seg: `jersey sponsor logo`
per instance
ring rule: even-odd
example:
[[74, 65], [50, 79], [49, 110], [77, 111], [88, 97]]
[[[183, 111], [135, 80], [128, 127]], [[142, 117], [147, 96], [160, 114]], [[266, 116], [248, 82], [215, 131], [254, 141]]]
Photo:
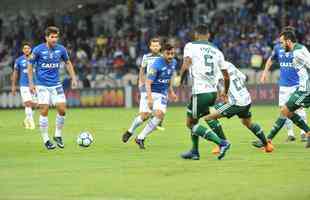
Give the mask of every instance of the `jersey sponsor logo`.
[[42, 63], [41, 67], [42, 66], [44, 68], [59, 68], [60, 67], [60, 63]]
[[169, 83], [170, 79], [158, 79], [159, 84], [160, 83], [164, 83], [165, 84]]
[[293, 67], [293, 64], [289, 62], [281, 62], [280, 65], [280, 67]]
[[24, 73], [28, 73], [28, 70], [27, 69], [23, 69], [22, 72]]

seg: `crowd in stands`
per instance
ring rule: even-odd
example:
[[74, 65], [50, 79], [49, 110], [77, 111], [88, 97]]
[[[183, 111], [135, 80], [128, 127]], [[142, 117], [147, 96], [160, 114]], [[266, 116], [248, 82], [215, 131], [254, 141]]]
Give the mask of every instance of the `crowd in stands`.
[[57, 25], [61, 30], [61, 42], [66, 46], [79, 78], [81, 87], [118, 87], [130, 84], [136, 85], [138, 70], [143, 54], [148, 52], [148, 40], [155, 35], [161, 36], [176, 47], [178, 62], [182, 62], [182, 50], [185, 44], [191, 40], [191, 28], [198, 24], [209, 24], [212, 34], [212, 42], [223, 51], [226, 58], [240, 68], [260, 70], [263, 66], [264, 62], [271, 53], [273, 46], [282, 27], [289, 25], [295, 27], [299, 41], [310, 48], [310, 4], [308, 0], [241, 0], [236, 4], [229, 4], [229, 1], [221, 4], [216, 0], [205, 1], [201, 0], [173, 0], [169, 1], [151, 0], [128, 0], [123, 3], [106, 8], [100, 5], [80, 5], [74, 10], [59, 10], [51, 12], [21, 12], [17, 14], [4, 13], [0, 14], [0, 88], [8, 83], [14, 60], [20, 53], [21, 43], [26, 40], [35, 45], [43, 41], [44, 37], [43, 33], [45, 28], [50, 25]]

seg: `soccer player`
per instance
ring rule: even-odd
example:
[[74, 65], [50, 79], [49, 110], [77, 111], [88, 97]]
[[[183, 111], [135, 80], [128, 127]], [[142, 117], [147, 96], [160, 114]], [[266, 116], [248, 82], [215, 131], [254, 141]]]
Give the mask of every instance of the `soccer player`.
[[[273, 152], [273, 146], [269, 143], [267, 141], [264, 134], [262, 128], [257, 124], [252, 122], [250, 109], [251, 107], [251, 97], [245, 85], [246, 77], [243, 73], [238, 70], [233, 64], [229, 62], [225, 62], [229, 74], [230, 82], [228, 94], [228, 101], [223, 103], [219, 103], [215, 105], [215, 111], [205, 116], [205, 120], [208, 121], [216, 120], [225, 117], [230, 118], [236, 115], [241, 119], [242, 124], [248, 128], [255, 136], [259, 138], [264, 147], [265, 152]], [[218, 136], [225, 140], [226, 140], [222, 129], [220, 128]]]
[[[285, 105], [292, 93], [298, 88], [299, 82], [299, 78], [296, 69], [292, 65], [293, 57], [292, 52], [287, 52], [282, 48], [280, 43], [277, 43], [274, 48], [272, 54], [268, 59], [261, 77], [261, 81], [263, 84], [266, 80], [268, 72], [274, 62], [278, 63], [280, 66], [279, 92], [279, 106], [280, 108]], [[285, 123], [288, 131], [288, 136], [287, 141], [295, 141], [295, 137], [293, 123], [291, 120], [287, 119]], [[295, 112], [302, 117], [306, 122], [306, 113], [304, 107], [299, 109]], [[306, 141], [306, 137], [305, 132], [301, 129], [301, 141]], [[294, 33], [294, 28], [290, 27], [285, 27], [283, 30], [293, 31]], [[274, 135], [268, 135], [268, 139], [272, 140]]]
[[[69, 58], [66, 48], [60, 44], [57, 43], [60, 33], [58, 27], [50, 26], [45, 31], [45, 36], [46, 42], [36, 46], [33, 50], [28, 68], [28, 72], [29, 86], [32, 92], [33, 93], [37, 93], [40, 112], [39, 123], [42, 138], [45, 146], [48, 150], [53, 149], [56, 147], [49, 138], [48, 131], [48, 111], [50, 102], [56, 105], [57, 113], [55, 135], [53, 138], [59, 148], [64, 148], [64, 144], [62, 138], [62, 130], [64, 125], [66, 110], [66, 101], [64, 91], [59, 78], [59, 69], [62, 61], [64, 62], [71, 78], [72, 87], [76, 87], [77, 82], [73, 66]], [[36, 89], [32, 81], [33, 75], [33, 67], [34, 63], [36, 68], [35, 71], [37, 84]]]
[[[203, 126], [198, 124], [199, 119], [209, 113], [209, 108], [214, 105], [217, 98], [217, 86], [219, 74], [222, 73], [224, 78], [225, 87], [225, 91], [221, 96], [226, 99], [229, 86], [229, 76], [224, 62], [225, 62], [223, 53], [215, 47], [208, 41], [210, 34], [207, 26], [203, 25], [198, 25], [194, 31], [194, 36], [196, 41], [187, 43], [184, 49], [184, 59], [181, 71], [181, 76], [182, 78], [185, 71], [189, 70], [192, 81], [192, 95], [191, 100], [187, 108], [187, 126], [191, 132], [191, 137], [193, 146], [191, 150], [181, 155], [182, 158], [187, 159], [198, 160], [200, 159], [198, 147], [199, 140], [199, 136], [211, 141], [220, 146], [220, 153], [217, 159], [222, 159], [225, 155], [226, 151], [230, 148], [230, 143], [227, 141], [220, 138], [212, 131]], [[216, 120], [211, 124], [208, 125], [216, 127], [221, 125]]]
[[31, 44], [27, 42], [23, 42], [22, 47], [23, 55], [17, 58], [15, 62], [14, 67], [12, 78], [12, 85], [11, 89], [13, 95], [16, 95], [16, 82], [19, 77], [19, 81], [20, 91], [23, 103], [25, 108], [25, 112], [26, 118], [25, 118], [23, 123], [25, 128], [28, 129], [35, 129], [35, 125], [33, 117], [33, 109], [36, 105], [36, 95], [32, 94], [29, 88], [28, 83], [27, 67], [31, 53]]
[[173, 89], [172, 84], [172, 77], [174, 73], [177, 63], [175, 59], [175, 50], [173, 46], [169, 44], [165, 44], [163, 47], [163, 56], [155, 60], [153, 64], [151, 64], [148, 70], [147, 75], [146, 82], [145, 80], [146, 97], [148, 108], [148, 113], [152, 113], [153, 116], [148, 122], [140, 134], [136, 137], [135, 141], [140, 149], [145, 149], [144, 142], [146, 137], [153, 131], [154, 131], [161, 121], [163, 121], [167, 108], [168, 98], [173, 101], [177, 101], [177, 97]]
[[[295, 33], [289, 30], [284, 30], [280, 35], [280, 42], [285, 51], [292, 53], [293, 60], [292, 65], [297, 71], [299, 78], [299, 84], [297, 89], [292, 93], [290, 97], [286, 103], [281, 109], [281, 115], [276, 121], [271, 130], [267, 138], [274, 138], [284, 125], [287, 117], [296, 125], [301, 129], [305, 131], [307, 135], [307, 141], [306, 148], [310, 148], [310, 129], [306, 123], [295, 111], [303, 107], [309, 108], [310, 104], [310, 54], [306, 47], [298, 43], [296, 37]], [[261, 147], [256, 144], [252, 144], [257, 147]]]
[[134, 133], [134, 132], [139, 126], [143, 124], [143, 122], [149, 119], [151, 114], [148, 107], [147, 101], [147, 97], [145, 85], [145, 81], [146, 77], [145, 77], [149, 67], [153, 64], [154, 60], [160, 57], [161, 43], [159, 38], [155, 37], [150, 40], [149, 48], [151, 52], [143, 56], [139, 72], [139, 86], [140, 94], [139, 111], [139, 115], [135, 117], [129, 129], [123, 134], [122, 139], [123, 142], [126, 143]]

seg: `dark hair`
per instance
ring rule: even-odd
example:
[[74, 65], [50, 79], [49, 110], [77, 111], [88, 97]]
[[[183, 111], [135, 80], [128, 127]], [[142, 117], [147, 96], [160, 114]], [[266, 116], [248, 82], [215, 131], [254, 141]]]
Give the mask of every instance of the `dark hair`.
[[45, 32], [45, 36], [47, 36], [47, 37], [51, 34], [59, 34], [60, 33], [59, 28], [58, 28], [55, 26], [50, 26], [46, 28]]
[[162, 47], [162, 51], [169, 51], [175, 48], [174, 47], [174, 46], [169, 43], [165, 43]]
[[194, 28], [194, 32], [201, 35], [206, 35], [210, 33], [209, 29], [207, 25], [199, 25]]
[[24, 46], [27, 46], [32, 47], [31, 43], [27, 41], [23, 41], [25, 42], [22, 42], [22, 46], [20, 47], [24, 48]]
[[292, 26], [285, 26], [284, 28], [283, 26], [282, 32], [285, 31], [290, 31], [294, 33], [295, 33], [295, 28]]
[[154, 37], [150, 39], [149, 44], [150, 45], [152, 45], [150, 44], [154, 42], [157, 43], [157, 42], [161, 44], [161, 41], [159, 37]]
[[285, 30], [281, 32], [280, 35], [281, 36], [283, 36], [286, 40], [290, 40], [295, 43], [297, 41], [296, 34], [294, 32], [287, 30]]

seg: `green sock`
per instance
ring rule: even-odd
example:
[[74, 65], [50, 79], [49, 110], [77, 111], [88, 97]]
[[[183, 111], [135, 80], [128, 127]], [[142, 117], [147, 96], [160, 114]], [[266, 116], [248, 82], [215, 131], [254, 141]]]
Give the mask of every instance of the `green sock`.
[[214, 132], [218, 135], [217, 136], [224, 140], [226, 140], [226, 138], [221, 125], [218, 120], [209, 120], [211, 121], [207, 121], [207, 122], [209, 126], [212, 130]]
[[263, 131], [259, 125], [254, 123], [253, 123], [249, 129], [250, 129], [252, 133], [254, 133], [257, 138], [259, 138], [261, 142], [265, 145], [267, 145], [267, 141]]
[[306, 133], [310, 131], [310, 129], [306, 123], [298, 114], [294, 113], [292, 117], [290, 118], [293, 123], [297, 125], [300, 129], [304, 130]]
[[192, 134], [191, 133], [192, 147], [192, 151], [194, 151], [198, 152], [199, 144], [199, 136]]
[[286, 121], [286, 118], [282, 117], [279, 117], [276, 121], [271, 130], [268, 136], [267, 137], [267, 138], [272, 140], [284, 125]]
[[207, 129], [207, 128], [200, 125], [195, 125], [192, 130], [193, 130], [193, 133], [202, 137], [217, 144], [217, 145], [221, 145], [220, 144], [222, 140], [212, 131]]

